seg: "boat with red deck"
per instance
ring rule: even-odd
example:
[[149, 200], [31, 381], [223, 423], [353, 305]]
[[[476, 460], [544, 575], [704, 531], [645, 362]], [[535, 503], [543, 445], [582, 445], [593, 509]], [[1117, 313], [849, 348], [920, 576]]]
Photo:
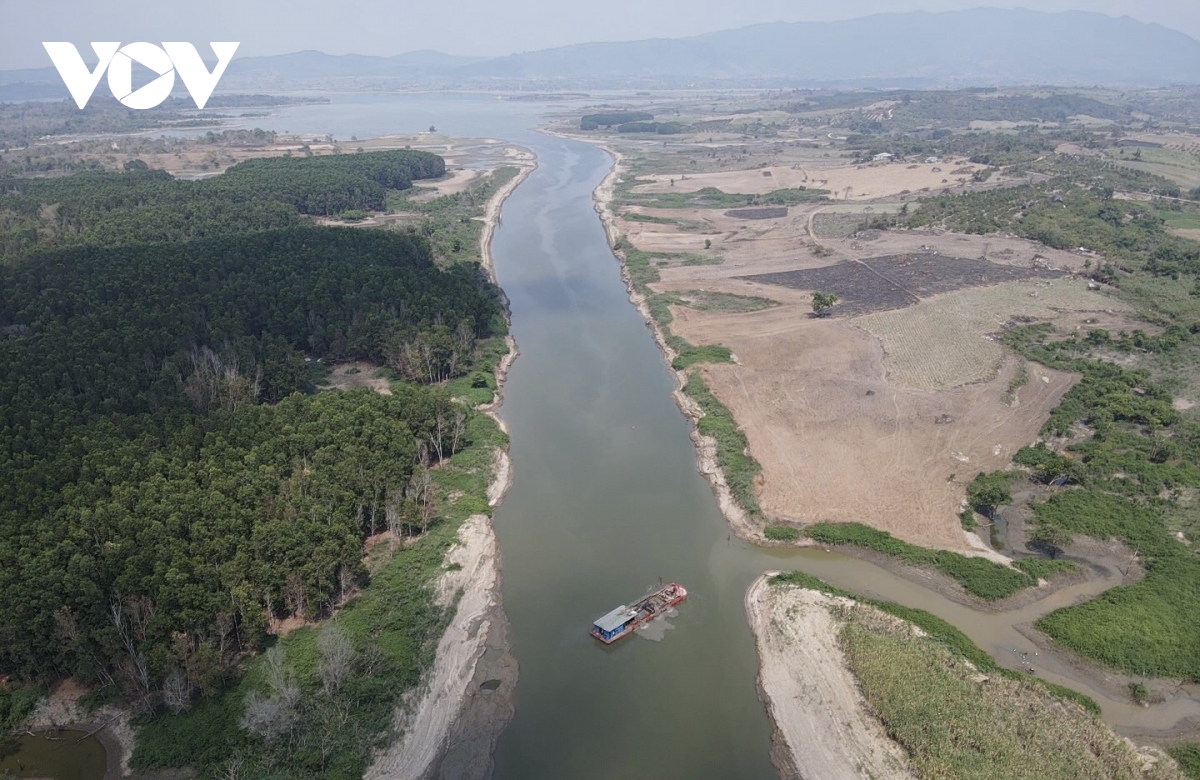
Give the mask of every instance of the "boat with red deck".
[[610, 644], [640, 628], [687, 598], [687, 590], [678, 583], [670, 583], [648, 594], [631, 606], [621, 606], [596, 620], [590, 632], [592, 636], [606, 644]]

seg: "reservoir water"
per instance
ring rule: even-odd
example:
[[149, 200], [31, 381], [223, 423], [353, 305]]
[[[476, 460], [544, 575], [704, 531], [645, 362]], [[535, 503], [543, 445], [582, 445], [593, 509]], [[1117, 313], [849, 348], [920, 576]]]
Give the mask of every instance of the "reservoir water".
[[[1034, 611], [998, 615], [971, 610], [862, 560], [819, 551], [753, 549], [730, 534], [708, 484], [697, 472], [688, 424], [672, 401], [673, 379], [627, 293], [592, 202], [592, 192], [611, 167], [609, 155], [591, 145], [532, 132], [548, 106], [469, 95], [335, 95], [333, 105], [287, 108], [274, 118], [250, 120], [273, 129], [334, 135], [340, 139], [418, 132], [431, 124], [451, 136], [503, 138], [534, 150], [540, 166], [506, 203], [493, 245], [498, 280], [511, 302], [512, 330], [522, 353], [509, 374], [502, 414], [511, 431], [515, 484], [494, 517], [503, 559], [503, 596], [519, 671], [515, 717], [496, 748], [496, 776], [505, 780], [549, 778], [775, 778], [769, 759], [770, 724], [756, 694], [757, 658], [743, 608], [744, 591], [766, 569], [801, 569], [841, 586], [929, 610], [955, 624], [1005, 665], [1019, 666], [1019, 652], [1035, 653], [1034, 646], [1012, 627], [1036, 618]], [[592, 619], [641, 595], [661, 580], [683, 582], [691, 595], [653, 640], [637, 634], [605, 647], [587, 634]], [[1194, 695], [1146, 710], [1094, 689], [1067, 663], [1040, 655], [1038, 673], [1097, 698], [1110, 722], [1132, 729], [1162, 729], [1200, 711]], [[1055, 596], [1056, 604], [1087, 593], [1087, 584]]]

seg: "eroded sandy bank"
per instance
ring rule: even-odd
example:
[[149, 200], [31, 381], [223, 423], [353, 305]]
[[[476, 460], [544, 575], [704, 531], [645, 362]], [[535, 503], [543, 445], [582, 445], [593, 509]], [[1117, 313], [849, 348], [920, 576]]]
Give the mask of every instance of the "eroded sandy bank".
[[757, 578], [745, 595], [745, 605], [760, 659], [759, 690], [774, 725], [772, 757], [784, 778], [819, 778], [823, 780], [857, 780], [864, 777], [892, 780], [913, 779], [903, 749], [889, 738], [878, 720], [870, 714], [855, 678], [845, 662], [838, 640], [838, 626], [831, 610], [841, 607], [855, 607], [855, 602], [805, 589], [771, 587], [768, 573]]

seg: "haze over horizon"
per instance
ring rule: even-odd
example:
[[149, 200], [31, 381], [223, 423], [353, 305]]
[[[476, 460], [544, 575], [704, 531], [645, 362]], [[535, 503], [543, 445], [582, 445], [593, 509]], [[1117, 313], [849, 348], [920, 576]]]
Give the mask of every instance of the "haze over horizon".
[[[983, 7], [1029, 8], [1030, 2], [978, 2], [974, 0], [853, 0], [835, 5], [807, 0], [660, 0], [652, 5], [636, 0], [612, 0], [599, 12], [593, 4], [572, 0], [523, 0], [519, 3], [448, 0], [437, 4], [368, 0], [355, 6], [355, 14], [334, 10], [316, 0], [295, 0], [284, 12], [279, 5], [241, 0], [215, 0], [202, 4], [157, 3], [150, 0], [126, 0], [119, 8], [73, 0], [51, 0], [32, 5], [25, 0], [0, 0], [0, 16], [7, 22], [0, 30], [0, 70], [49, 66], [41, 41], [64, 40], [83, 44], [92, 40], [147, 41], [180, 40], [193, 41], [240, 40], [239, 57], [272, 55], [312, 49], [331, 54], [394, 55], [425, 48], [456, 55], [497, 56], [581, 43], [684, 37], [768, 22], [835, 21], [882, 13], [920, 11], [939, 12]], [[1173, 0], [1043, 0], [1033, 5], [1040, 11], [1092, 11], [1161, 25], [1200, 39], [1200, 5]]]

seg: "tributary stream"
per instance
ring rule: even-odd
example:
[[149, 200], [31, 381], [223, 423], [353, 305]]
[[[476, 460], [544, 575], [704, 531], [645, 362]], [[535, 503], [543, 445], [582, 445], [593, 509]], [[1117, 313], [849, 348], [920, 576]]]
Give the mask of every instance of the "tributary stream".
[[[1019, 652], [1027, 652], [1039, 674], [1096, 697], [1110, 723], [1132, 730], [1169, 728], [1184, 716], [1200, 716], [1200, 703], [1187, 695], [1147, 710], [1106, 696], [1079, 681], [1071, 667], [1037, 649], [1013, 628], [1050, 609], [1045, 603], [1010, 615], [974, 611], [863, 560], [828, 552], [756, 549], [731, 535], [708, 484], [698, 472], [688, 423], [672, 401], [673, 378], [627, 293], [593, 204], [591, 193], [610, 169], [611, 157], [592, 145], [534, 133], [544, 106], [463, 95], [337, 95], [331, 105], [288, 108], [269, 120], [251, 119], [246, 125], [363, 138], [422, 130], [431, 124], [451, 136], [503, 138], [534, 150], [540, 166], [506, 203], [493, 245], [498, 280], [511, 302], [512, 329], [521, 352], [508, 377], [502, 415], [510, 427], [515, 483], [494, 518], [503, 558], [503, 596], [520, 671], [514, 720], [501, 738], [496, 755], [496, 776], [504, 780], [583, 778], [775, 778], [769, 758], [770, 724], [756, 693], [757, 657], [742, 604], [750, 581], [767, 569], [801, 569], [839, 586], [933, 612], [954, 624], [1006, 665], [1020, 667]], [[665, 631], [643, 632], [605, 647], [587, 634], [592, 619], [638, 597], [661, 580], [682, 582], [691, 593]], [[1057, 607], [1104, 586], [1088, 583], [1053, 595]]]

